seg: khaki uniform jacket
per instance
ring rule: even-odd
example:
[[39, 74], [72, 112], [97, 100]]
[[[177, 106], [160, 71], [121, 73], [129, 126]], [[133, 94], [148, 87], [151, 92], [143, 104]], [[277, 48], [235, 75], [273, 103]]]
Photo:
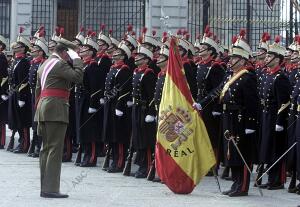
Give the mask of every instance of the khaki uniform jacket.
[[[67, 90], [71, 90], [71, 83], [81, 83], [83, 79], [83, 63], [81, 59], [73, 59], [73, 68], [64, 60], [60, 59], [55, 65], [49, 73], [46, 79], [44, 89], [51, 88]], [[69, 122], [69, 105], [68, 101], [62, 98], [54, 97], [44, 97], [39, 99], [37, 106], [35, 115], [34, 120], [37, 122], [51, 121], [67, 123]], [[54, 58], [60, 58], [55, 55], [51, 55], [44, 63], [39, 69], [37, 73], [37, 84], [35, 92], [36, 97], [40, 97], [41, 89], [41, 76], [45, 67], [50, 60]]]

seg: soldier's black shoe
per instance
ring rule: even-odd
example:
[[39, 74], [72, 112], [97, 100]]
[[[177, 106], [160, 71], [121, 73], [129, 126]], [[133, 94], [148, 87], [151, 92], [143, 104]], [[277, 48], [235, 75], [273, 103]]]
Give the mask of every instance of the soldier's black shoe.
[[107, 171], [109, 173], [116, 173], [123, 172], [123, 168], [115, 167], [112, 166], [108, 168]]
[[269, 190], [275, 190], [284, 189], [284, 185], [282, 184], [277, 185], [279, 184], [273, 184], [275, 185], [270, 185], [266, 188]]
[[161, 182], [161, 179], [159, 177], [155, 177], [152, 181], [153, 182]]
[[295, 187], [293, 188], [288, 188], [288, 193], [297, 193], [298, 189]]
[[230, 197], [235, 197], [248, 196], [248, 192], [234, 191], [230, 193], [227, 195]]
[[146, 178], [147, 177], [147, 173], [145, 172], [137, 171], [134, 176], [136, 177], [134, 178]]
[[40, 195], [40, 197], [47, 198], [68, 198], [69, 196], [67, 194], [55, 193], [41, 192]]
[[223, 195], [228, 195], [233, 192], [235, 191], [232, 189], [229, 190], [225, 191], [222, 192]]
[[207, 177], [211, 177], [214, 176], [213, 171], [211, 169], [206, 175]]
[[228, 177], [223, 178], [228, 181], [232, 181], [232, 177], [228, 176]]
[[28, 152], [23, 149], [23, 148], [18, 146], [17, 148], [13, 150], [13, 153], [26, 153]]

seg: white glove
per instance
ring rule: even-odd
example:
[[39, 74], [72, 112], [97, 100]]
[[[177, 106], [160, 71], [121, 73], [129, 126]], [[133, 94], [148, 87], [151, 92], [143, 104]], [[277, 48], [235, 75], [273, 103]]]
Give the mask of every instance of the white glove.
[[212, 115], [215, 116], [220, 116], [222, 114], [220, 112], [212, 111]]
[[73, 50], [72, 49], [68, 49], [67, 54], [68, 52], [68, 54], [72, 60], [80, 58], [78, 54], [79, 53], [77, 53]]
[[89, 114], [97, 112], [98, 111], [94, 108], [89, 107], [88, 110], [88, 112]]
[[194, 104], [193, 102], [193, 107], [197, 109], [198, 111], [202, 110], [202, 108], [201, 104], [195, 102]]
[[280, 132], [284, 130], [284, 127], [279, 125], [276, 125], [275, 127], [275, 131], [278, 132]]
[[251, 129], [245, 129], [245, 134], [251, 134], [255, 132], [255, 130]]
[[104, 98], [100, 98], [100, 103], [102, 106], [105, 102]]
[[128, 107], [132, 107], [133, 103], [132, 101], [127, 101], [127, 105]]
[[25, 102], [23, 101], [18, 101], [18, 104], [21, 109], [25, 104]]
[[145, 122], [147, 123], [154, 122], [155, 121], [155, 117], [151, 115], [147, 115], [145, 118]]
[[8, 100], [8, 96], [6, 95], [1, 95], [1, 99], [4, 101]]
[[124, 113], [121, 111], [117, 109], [115, 111], [116, 116], [120, 116], [119, 117], [123, 116]]

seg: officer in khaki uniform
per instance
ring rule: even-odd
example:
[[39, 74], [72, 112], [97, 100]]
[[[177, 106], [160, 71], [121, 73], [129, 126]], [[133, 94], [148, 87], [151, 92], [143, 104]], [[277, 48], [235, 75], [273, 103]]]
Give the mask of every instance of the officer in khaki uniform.
[[42, 65], [38, 71], [37, 85], [36, 87], [37, 107], [35, 117], [35, 119], [38, 123], [38, 135], [42, 136], [42, 141], [43, 145], [40, 154], [41, 191], [40, 197], [61, 198], [67, 198], [68, 196], [59, 192], [60, 184], [60, 178], [62, 157], [63, 153], [64, 139], [69, 120], [69, 91], [72, 82], [77, 83], [82, 82], [83, 76], [83, 63], [76, 52], [73, 50], [75, 46], [73, 43], [60, 37], [59, 44], [55, 47], [54, 51], [47, 61]]

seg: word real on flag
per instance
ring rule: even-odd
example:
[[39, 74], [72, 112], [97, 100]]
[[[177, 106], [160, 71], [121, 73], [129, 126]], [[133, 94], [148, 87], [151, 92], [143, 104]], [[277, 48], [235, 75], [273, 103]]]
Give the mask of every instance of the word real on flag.
[[176, 37], [172, 37], [170, 44], [170, 52], [165, 80], [159, 112], [159, 119], [157, 135], [157, 141], [155, 153], [156, 165], [157, 172], [160, 178], [172, 192], [180, 194], [188, 194], [192, 192], [195, 187], [200, 181], [215, 164], [216, 162], [213, 150], [203, 121], [197, 110], [193, 108], [193, 99], [187, 83], [182, 64], [181, 58], [178, 49]]

